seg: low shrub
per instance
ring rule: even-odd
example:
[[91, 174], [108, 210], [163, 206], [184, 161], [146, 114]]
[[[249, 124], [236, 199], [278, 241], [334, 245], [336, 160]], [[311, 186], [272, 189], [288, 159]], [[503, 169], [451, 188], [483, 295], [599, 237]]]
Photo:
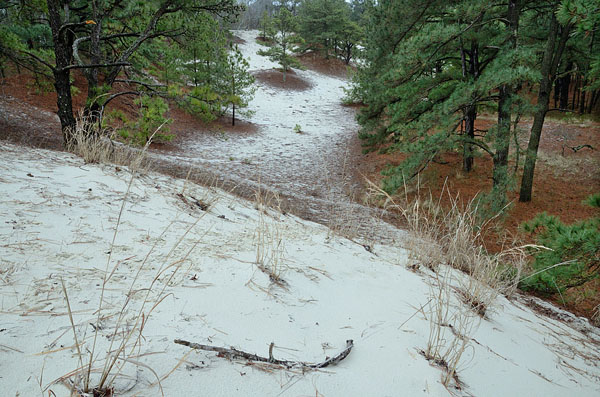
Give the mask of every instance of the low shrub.
[[[566, 289], [584, 284], [600, 274], [600, 216], [570, 224], [564, 224], [558, 217], [550, 215], [544, 212], [522, 225], [522, 229], [531, 235], [535, 235], [538, 243], [548, 248], [548, 249], [535, 252], [532, 273], [523, 279], [520, 284], [521, 288], [546, 294], [561, 293]], [[600, 193], [589, 196], [585, 203], [596, 208], [600, 208]]]
[[151, 136], [154, 142], [167, 142], [173, 139], [174, 135], [168, 133], [169, 131], [167, 124], [171, 124], [172, 120], [165, 117], [165, 113], [170, 109], [166, 101], [159, 97], [141, 96], [133, 102], [139, 106], [139, 117], [134, 120], [122, 119], [123, 126], [117, 130], [120, 136], [127, 141], [136, 145], [143, 146], [149, 141]]

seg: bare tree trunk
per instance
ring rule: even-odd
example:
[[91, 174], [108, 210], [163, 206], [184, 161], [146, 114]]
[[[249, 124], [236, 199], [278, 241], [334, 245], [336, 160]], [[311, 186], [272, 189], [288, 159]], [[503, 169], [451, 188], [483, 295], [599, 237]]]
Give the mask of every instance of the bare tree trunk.
[[[465, 134], [468, 140], [474, 140], [474, 128], [476, 116], [477, 115], [475, 105], [469, 105], [465, 113]], [[472, 146], [469, 142], [465, 142], [463, 148], [463, 171], [468, 172], [472, 170], [474, 160], [473, 157], [473, 151]]]
[[[101, 106], [98, 101], [99, 91], [99, 68], [84, 68], [83, 71], [88, 84], [86, 105], [84, 109], [84, 115], [88, 118], [90, 123], [100, 122]], [[100, 36], [102, 28], [102, 21], [99, 17], [98, 9], [96, 0], [92, 1], [92, 16], [95, 23], [93, 26], [90, 36], [90, 64], [100, 64], [102, 60], [102, 56], [100, 46]]]
[[590, 99], [588, 105], [588, 111], [586, 111], [590, 114], [592, 113], [595, 103], [597, 100], [598, 94], [598, 90], [595, 90], [590, 93]]
[[[474, 160], [473, 157], [473, 151], [471, 142], [475, 140], [475, 122], [477, 115], [477, 109], [475, 103], [468, 105], [464, 112], [465, 130], [466, 141], [463, 145], [463, 171], [468, 172], [472, 170]], [[475, 41], [471, 41], [471, 50], [467, 52], [462, 46], [462, 41], [461, 44], [461, 51], [462, 69], [463, 77], [466, 78], [468, 73], [475, 81], [479, 76], [479, 62], [478, 43]], [[467, 69], [466, 53], [469, 53], [468, 72]]]
[[571, 110], [574, 111], [575, 107], [576, 93], [577, 95], [578, 87], [578, 78], [576, 74], [575, 77], [575, 81], [573, 87], [573, 91], [571, 99]]
[[575, 90], [573, 93], [573, 103], [571, 106], [571, 110], [574, 111], [579, 107], [579, 96], [581, 92], [581, 76], [577, 75], [577, 79], [575, 82]]
[[561, 87], [562, 81], [561, 79], [557, 79], [555, 80], [554, 89], [554, 99], [553, 97], [554, 103], [554, 107], [557, 109], [560, 98]]
[[584, 87], [585, 89], [586, 83], [587, 83], [585, 78], [582, 78], [582, 88], [580, 94], [580, 101], [579, 112], [580, 114], [584, 114], [585, 113], [586, 93]]
[[[511, 117], [511, 98], [514, 93], [515, 89], [512, 84], [504, 84], [499, 89], [498, 118], [497, 135], [495, 141], [495, 152], [493, 156], [493, 185], [492, 192], [494, 199], [493, 211], [500, 210], [506, 201], [506, 193], [508, 182], [508, 158], [510, 143]], [[509, 0], [507, 16], [511, 36], [510, 42], [511, 48], [516, 48], [517, 44], [519, 16], [519, 0]]]
[[[568, 109], [569, 96], [571, 81], [571, 73], [566, 74], [566, 75], [559, 78], [561, 82], [560, 86], [561, 90], [560, 95], [560, 102], [559, 107], [562, 109]], [[570, 71], [572, 67], [572, 63], [569, 63], [566, 68], [566, 71]]]
[[520, 190], [519, 199], [520, 202], [527, 202], [531, 201], [533, 180], [536, 161], [543, 126], [546, 114], [548, 110], [552, 84], [567, 41], [569, 37], [570, 25], [563, 27], [557, 44], [559, 28], [559, 24], [553, 11], [549, 30], [549, 34], [542, 62], [541, 71], [542, 77], [538, 94], [538, 102], [530, 135]]
[[54, 80], [54, 84], [57, 95], [57, 100], [58, 114], [61, 124], [65, 148], [69, 147], [71, 140], [71, 135], [75, 128], [76, 122], [73, 115], [72, 104], [70, 76], [70, 70], [68, 68], [72, 55], [72, 49], [67, 39], [64, 31], [60, 31], [63, 24], [60, 12], [62, 2], [58, 0], [47, 0], [49, 19], [53, 40], [56, 66], [53, 70]]

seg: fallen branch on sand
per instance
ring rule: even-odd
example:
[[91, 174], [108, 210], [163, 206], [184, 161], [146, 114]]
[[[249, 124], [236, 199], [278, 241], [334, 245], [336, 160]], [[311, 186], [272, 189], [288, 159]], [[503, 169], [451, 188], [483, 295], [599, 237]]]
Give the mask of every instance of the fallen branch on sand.
[[288, 368], [300, 367], [310, 369], [324, 368], [328, 366], [337, 364], [348, 356], [353, 346], [353, 340], [346, 340], [346, 347], [339, 353], [332, 357], [328, 357], [322, 362], [314, 364], [298, 361], [279, 360], [274, 358], [272, 352], [275, 343], [271, 343], [269, 349], [269, 356], [268, 358], [249, 353], [233, 348], [227, 348], [205, 345], [200, 344], [178, 339], [173, 342], [195, 349], [218, 352], [217, 356], [232, 359], [245, 359], [251, 361], [266, 362], [274, 364], [282, 365]]

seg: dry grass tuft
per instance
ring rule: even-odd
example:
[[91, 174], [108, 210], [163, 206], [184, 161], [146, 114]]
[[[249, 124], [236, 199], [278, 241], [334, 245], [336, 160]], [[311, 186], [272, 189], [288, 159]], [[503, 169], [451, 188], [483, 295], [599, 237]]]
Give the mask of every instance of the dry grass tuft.
[[283, 276], [287, 268], [285, 261], [285, 244], [279, 218], [281, 214], [281, 201], [279, 196], [275, 193], [262, 191], [259, 187], [255, 193], [255, 207], [258, 211], [259, 216], [257, 226], [255, 233], [256, 255], [256, 265], [262, 272], [268, 275], [271, 282], [281, 287], [285, 287], [286, 283]]
[[447, 386], [453, 381], [460, 388], [457, 372], [461, 358], [470, 345], [471, 337], [500, 294], [509, 295], [515, 291], [527, 258], [525, 247], [509, 248], [497, 254], [488, 254], [483, 245], [483, 232], [492, 220], [481, 223], [475, 200], [462, 207], [458, 196], [451, 196], [446, 186], [441, 194], [448, 194], [450, 205], [448, 209], [441, 208], [442, 196], [435, 200], [431, 195], [423, 200], [418, 191], [415, 199], [409, 200], [407, 189], [403, 198], [394, 198], [370, 182], [375, 199], [382, 202], [385, 209], [401, 215], [407, 225], [410, 236], [408, 240], [409, 268], [417, 271], [422, 265], [434, 273], [429, 283], [430, 289], [429, 315], [430, 329], [428, 343], [423, 355], [431, 362], [444, 369], [443, 384]]
[[[70, 133], [71, 140], [66, 144], [70, 151], [83, 158], [86, 163], [114, 164], [128, 166], [132, 169], [139, 170], [146, 156], [145, 156], [148, 145], [142, 149], [133, 148], [116, 141], [114, 132], [108, 129], [99, 129], [96, 122], [80, 113], [77, 119], [75, 130]], [[160, 129], [160, 127], [153, 135]]]
[[12, 275], [16, 272], [17, 268], [18, 267], [14, 264], [7, 261], [2, 260], [1, 262], [0, 260], [0, 285], [7, 285], [11, 284], [12, 280]]
[[515, 291], [527, 258], [526, 247], [510, 247], [497, 254], [488, 254], [483, 244], [483, 234], [495, 217], [481, 223], [478, 214], [477, 203], [474, 199], [462, 206], [459, 196], [452, 196], [446, 187], [442, 193], [448, 195], [450, 205], [447, 210], [441, 207], [441, 197], [436, 200], [431, 195], [423, 200], [418, 193], [415, 199], [410, 200], [407, 193], [401, 203], [371, 183], [372, 193], [384, 197], [384, 209], [401, 215], [407, 224], [410, 235], [408, 240], [409, 260], [409, 267], [416, 268], [423, 266], [435, 272], [440, 265], [446, 265], [459, 270], [470, 276], [469, 284], [465, 289], [470, 294], [480, 298], [474, 301], [494, 301], [491, 295], [484, 299], [484, 285], [495, 290], [494, 297], [499, 294], [510, 295]]
[[444, 267], [444, 270], [434, 274], [433, 278], [429, 280], [430, 294], [430, 299], [428, 307], [430, 329], [427, 346], [422, 353], [427, 360], [443, 369], [442, 383], [448, 387], [453, 380], [456, 388], [461, 388], [457, 373], [461, 359], [471, 343], [471, 336], [479, 325], [480, 318], [469, 306], [461, 304], [457, 305], [453, 304], [452, 281], [454, 272], [449, 267]]
[[600, 305], [597, 305], [594, 310], [594, 313], [592, 317], [592, 324], [595, 326], [600, 327]]
[[[169, 251], [162, 256], [161, 263], [154, 263], [150, 266], [149, 260], [169, 229], [175, 224], [175, 219], [164, 229], [131, 277], [130, 287], [124, 295], [121, 307], [115, 307], [107, 296], [110, 281], [121, 262], [113, 260], [113, 253], [115, 249], [125, 205], [128, 200], [140, 162], [149, 145], [150, 140], [130, 164], [132, 171], [128, 186], [123, 198], [104, 271], [95, 322], [91, 324], [94, 330], [92, 338], [78, 337], [80, 327], [85, 330], [87, 323], [77, 324], [73, 315], [66, 285], [63, 282], [62, 287], [78, 357], [78, 368], [51, 383], [63, 383], [69, 387], [72, 395], [113, 396], [116, 392], [115, 384], [117, 380], [130, 379], [129, 375], [124, 374], [124, 366], [133, 366], [138, 369], [145, 368], [157, 379], [153, 386], [158, 386], [160, 396], [164, 395], [161, 383], [172, 371], [161, 377], [151, 368], [139, 360], [141, 347], [144, 340], [143, 332], [152, 313], [169, 294], [166, 289], [175, 284], [178, 275], [199, 241], [193, 242], [190, 247], [183, 247], [184, 240], [207, 212], [202, 211], [195, 221], [182, 234]], [[102, 138], [93, 138], [84, 130], [85, 123], [77, 125], [81, 130], [75, 134], [73, 147], [76, 152], [91, 155], [90, 159], [103, 160], [115, 157], [105, 157], [108, 151]], [[153, 278], [147, 285], [141, 285], [140, 277], [151, 268], [156, 268]]]

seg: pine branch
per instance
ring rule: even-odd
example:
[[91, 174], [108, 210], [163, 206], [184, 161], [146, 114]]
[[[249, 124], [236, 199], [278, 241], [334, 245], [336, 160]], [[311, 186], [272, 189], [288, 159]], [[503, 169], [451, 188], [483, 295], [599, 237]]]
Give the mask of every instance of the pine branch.
[[54, 72], [55, 71], [55, 67], [41, 58], [34, 54], [28, 51], [22, 50], [20, 50], [18, 51], [34, 59], [38, 62], [49, 68], [50, 70]]

